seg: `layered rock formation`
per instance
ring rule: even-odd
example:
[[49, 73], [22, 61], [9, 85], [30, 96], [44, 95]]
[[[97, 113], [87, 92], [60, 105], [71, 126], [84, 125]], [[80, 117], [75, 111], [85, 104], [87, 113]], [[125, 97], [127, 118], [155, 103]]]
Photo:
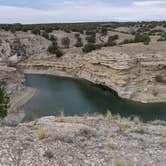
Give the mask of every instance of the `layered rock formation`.
[[23, 61], [17, 65], [26, 72], [34, 73], [41, 73], [57, 75], [74, 77], [88, 80], [94, 83], [103, 85], [108, 87], [116, 91], [120, 97], [131, 100], [138, 101], [146, 103], [153, 102], [166, 102], [166, 77], [165, 73], [166, 65], [165, 42], [153, 42], [146, 46], [140, 43], [136, 44], [129, 44], [129, 45], [106, 48], [87, 54], [80, 54], [79, 50], [74, 53], [74, 47], [66, 50], [65, 49], [66, 55], [60, 58], [56, 58], [56, 56], [48, 54], [47, 49], [52, 42], [38, 35], [34, 35], [29, 32], [16, 32], [15, 34], [8, 32], [0, 32], [1, 41], [0, 46], [0, 63], [6, 63], [10, 65], [12, 63]]
[[30, 60], [25, 63], [21, 64], [22, 68], [29, 69], [24, 72], [37, 73], [41, 73], [57, 75], [68, 76], [84, 79], [88, 80], [94, 83], [106, 86], [116, 91], [120, 97], [132, 100], [146, 103], [153, 102], [165, 102], [166, 100], [165, 72], [166, 62], [166, 58], [165, 54], [137, 54], [133, 56], [125, 53], [118, 53], [110, 51], [100, 50], [101, 51], [96, 51], [83, 56], [79, 55], [69, 54], [59, 59], [52, 57], [42, 60]]

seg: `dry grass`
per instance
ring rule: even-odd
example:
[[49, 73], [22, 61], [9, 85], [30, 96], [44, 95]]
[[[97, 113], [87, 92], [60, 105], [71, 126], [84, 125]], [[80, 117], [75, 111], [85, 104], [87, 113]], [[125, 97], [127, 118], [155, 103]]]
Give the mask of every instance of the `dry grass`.
[[63, 112], [61, 112], [59, 116], [55, 116], [55, 120], [59, 122], [64, 122], [64, 118], [65, 116]]
[[117, 160], [116, 161], [114, 165], [115, 166], [126, 166], [124, 162], [125, 161], [123, 161], [119, 159]]
[[137, 125], [140, 124], [140, 118], [138, 116], [134, 116], [136, 117], [133, 117], [132, 121]]
[[45, 138], [46, 138], [46, 134], [43, 128], [40, 128], [38, 131], [38, 136], [39, 140], [41, 140]]
[[83, 119], [86, 121], [88, 118], [88, 113], [87, 113], [83, 115]]
[[49, 149], [46, 151], [45, 150], [44, 156], [48, 158], [49, 159], [53, 158], [53, 156], [54, 156], [52, 151]]
[[116, 144], [114, 143], [112, 139], [109, 139], [107, 142], [107, 146], [111, 149], [115, 149], [116, 148]]
[[110, 110], [107, 110], [106, 119], [106, 120], [110, 120], [108, 121], [112, 120], [112, 114]]
[[128, 126], [127, 124], [121, 123], [117, 123], [118, 127], [118, 131], [121, 132], [125, 132], [127, 130]]

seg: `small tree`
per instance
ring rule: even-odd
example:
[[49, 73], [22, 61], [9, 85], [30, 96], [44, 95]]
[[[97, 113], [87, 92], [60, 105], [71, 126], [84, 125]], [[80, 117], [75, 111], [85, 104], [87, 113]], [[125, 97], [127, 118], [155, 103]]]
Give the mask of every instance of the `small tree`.
[[7, 116], [7, 112], [9, 107], [9, 98], [6, 94], [4, 87], [0, 84], [0, 118], [5, 118], [3, 117]]
[[66, 48], [69, 48], [70, 44], [70, 39], [67, 37], [62, 38], [62, 42], [61, 40], [62, 45]]

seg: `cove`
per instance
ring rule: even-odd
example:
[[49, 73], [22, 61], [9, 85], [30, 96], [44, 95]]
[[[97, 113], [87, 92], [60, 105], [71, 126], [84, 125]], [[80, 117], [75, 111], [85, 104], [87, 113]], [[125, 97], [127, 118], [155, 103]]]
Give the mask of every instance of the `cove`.
[[143, 121], [162, 120], [166, 120], [166, 103], [142, 104], [143, 103], [134, 102], [119, 98], [114, 92], [106, 88], [102, 88], [87, 81], [62, 77], [53, 76], [45, 75], [37, 75], [29, 74], [25, 76], [25, 85], [37, 89], [37, 93], [33, 96], [31, 100], [24, 105], [25, 115], [24, 121], [29, 121], [43, 116], [58, 115], [62, 112], [67, 116], [82, 115], [87, 113], [91, 115], [95, 113], [106, 114], [107, 110], [111, 110], [112, 114], [119, 114], [124, 117], [128, 117], [134, 115], [139, 116]]

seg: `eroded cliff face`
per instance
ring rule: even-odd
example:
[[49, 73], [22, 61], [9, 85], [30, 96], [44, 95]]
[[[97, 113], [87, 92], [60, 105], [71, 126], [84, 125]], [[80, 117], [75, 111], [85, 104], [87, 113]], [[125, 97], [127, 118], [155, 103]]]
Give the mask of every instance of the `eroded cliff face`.
[[116, 91], [120, 97], [131, 100], [138, 101], [146, 103], [153, 102], [166, 102], [166, 75], [165, 73], [166, 69], [166, 65], [165, 42], [153, 42], [146, 46], [142, 44], [133, 44], [121, 46], [117, 46], [108, 48], [104, 48], [98, 51], [93, 52], [88, 54], [80, 54], [78, 50], [74, 54], [72, 48], [65, 50], [66, 54], [62, 57], [57, 59], [55, 55], [50, 55], [47, 51], [48, 46], [52, 43], [48, 40], [38, 35], [34, 35], [29, 32], [17, 32], [13, 34], [9, 32], [4, 32], [4, 31], [0, 33], [1, 40], [0, 51], [0, 62], [8, 64], [18, 62], [17, 66], [21, 68], [24, 72], [35, 73], [42, 73], [55, 75], [75, 77], [88, 80], [94, 83], [103, 85], [108, 87]]

